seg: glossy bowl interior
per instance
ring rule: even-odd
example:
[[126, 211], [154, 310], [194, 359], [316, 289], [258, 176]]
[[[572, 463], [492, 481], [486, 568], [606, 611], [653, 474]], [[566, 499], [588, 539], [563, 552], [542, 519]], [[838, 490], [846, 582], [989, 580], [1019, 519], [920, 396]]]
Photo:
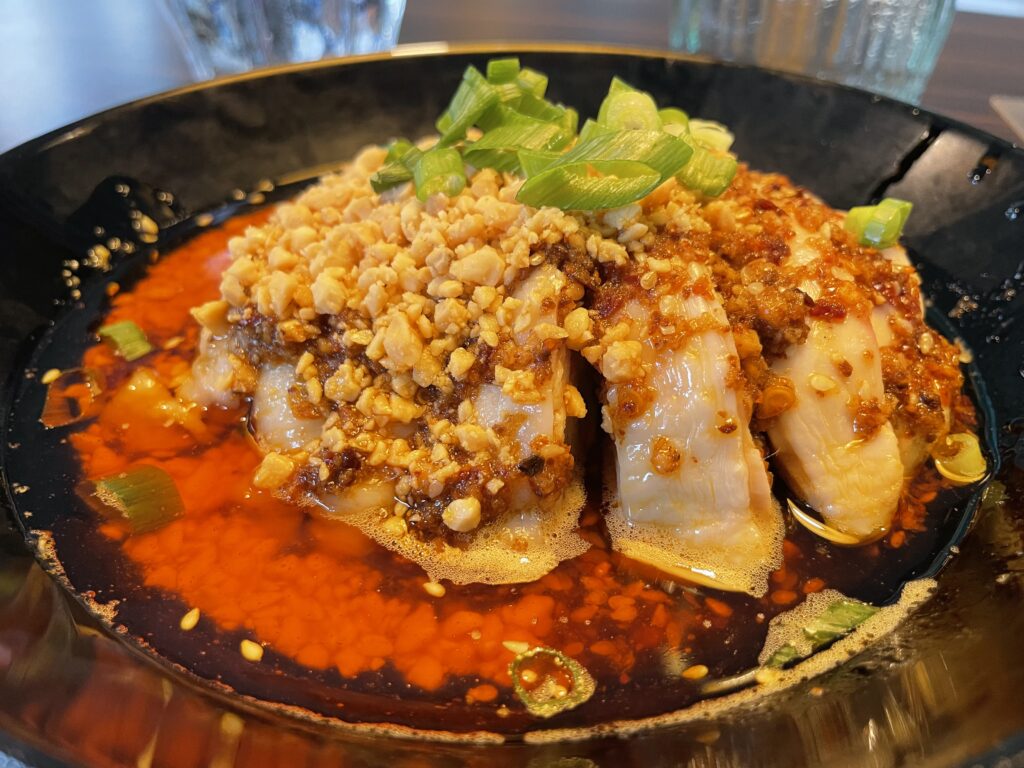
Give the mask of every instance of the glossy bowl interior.
[[1024, 740], [1024, 569], [1021, 405], [1024, 400], [1024, 308], [1019, 293], [1024, 265], [1024, 153], [977, 130], [862, 92], [744, 67], [610, 51], [514, 47], [524, 63], [552, 74], [551, 96], [593, 115], [612, 75], [617, 75], [651, 92], [656, 99], [725, 123], [736, 133], [736, 152], [754, 168], [781, 171], [841, 209], [891, 194], [915, 203], [905, 240], [921, 272], [933, 315], [971, 348], [990, 442], [1001, 452], [1006, 501], [982, 503], [955, 555], [939, 575], [939, 593], [901, 627], [828, 674], [781, 692], [624, 739], [607, 735], [570, 743], [447, 744], [381, 736], [270, 713], [159, 663], [103, 626], [72, 593], [98, 587], [66, 582], [53, 562], [34, 560], [24, 511], [60, 515], [57, 483], [19, 487], [19, 467], [45, 476], [47, 457], [8, 440], [8, 425], [32, 403], [13, 397], [31, 366], [33, 348], [58, 316], [84, 318], [61, 326], [86, 334], [90, 310], [77, 306], [62, 270], [94, 244], [97, 223], [127, 239], [137, 236], [110, 190], [122, 177], [174, 195], [137, 201], [165, 228], [158, 248], [188, 234], [190, 214], [209, 211], [227, 217], [264, 178], [284, 185], [310, 178], [344, 161], [366, 143], [428, 133], [467, 63], [484, 63], [494, 49], [429, 56], [386, 56], [271, 71], [171, 93], [115, 109], [24, 145], [0, 157], [0, 356], [4, 503], [11, 515], [0, 532], [0, 745], [33, 764], [164, 765], [624, 766], [629, 765], [955, 765], [991, 750], [1019, 750]]

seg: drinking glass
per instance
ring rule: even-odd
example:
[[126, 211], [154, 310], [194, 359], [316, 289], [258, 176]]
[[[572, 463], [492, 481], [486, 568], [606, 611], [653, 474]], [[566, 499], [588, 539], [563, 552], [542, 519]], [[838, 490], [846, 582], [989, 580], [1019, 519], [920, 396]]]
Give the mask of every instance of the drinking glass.
[[180, 33], [190, 65], [197, 80], [280, 63], [310, 61], [325, 57], [368, 53], [390, 49], [396, 45], [406, 0], [164, 0], [165, 6]]
[[954, 12], [954, 0], [675, 0], [669, 38], [672, 48], [726, 60], [804, 74], [859, 87], [910, 102], [918, 102], [949, 32]]

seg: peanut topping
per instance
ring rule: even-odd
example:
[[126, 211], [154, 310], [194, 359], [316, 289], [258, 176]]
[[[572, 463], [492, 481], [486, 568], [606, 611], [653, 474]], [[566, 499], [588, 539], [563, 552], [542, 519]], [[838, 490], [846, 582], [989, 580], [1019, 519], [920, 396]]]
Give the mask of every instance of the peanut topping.
[[639, 340], [614, 341], [601, 358], [601, 370], [606, 380], [612, 383], [617, 383], [640, 377], [643, 373], [642, 356], [643, 348]]
[[477, 499], [471, 497], [456, 500], [450, 503], [445, 509], [443, 515], [443, 522], [451, 529], [458, 532], [466, 532], [474, 529], [480, 524], [481, 506]]

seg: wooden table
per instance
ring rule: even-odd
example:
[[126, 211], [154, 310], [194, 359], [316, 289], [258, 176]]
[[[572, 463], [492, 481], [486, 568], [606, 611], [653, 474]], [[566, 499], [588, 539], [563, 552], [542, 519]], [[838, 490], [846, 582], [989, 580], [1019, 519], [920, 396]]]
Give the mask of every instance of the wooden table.
[[[4, 20], [0, 33], [0, 151], [107, 107], [193, 81], [174, 29], [159, 0], [32, 0], [4, 5]], [[552, 40], [603, 42], [660, 49], [667, 47], [670, 0], [515, 0], [409, 0], [400, 42], [491, 40]], [[998, 93], [1024, 96], [1024, 19], [957, 13], [948, 42], [921, 103], [925, 108], [944, 113], [1011, 140], [1012, 133], [987, 104], [990, 96]]]

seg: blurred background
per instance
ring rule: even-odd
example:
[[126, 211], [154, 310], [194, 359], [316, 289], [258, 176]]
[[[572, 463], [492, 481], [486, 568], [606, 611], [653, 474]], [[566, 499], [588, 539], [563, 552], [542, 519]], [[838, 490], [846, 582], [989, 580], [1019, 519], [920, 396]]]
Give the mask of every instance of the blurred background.
[[1024, 130], [1024, 0], [935, 0], [555, 0], [199, 0], [13, 0], [3, 3], [4, 21], [0, 28], [0, 151], [95, 112], [123, 102], [218, 75], [291, 60], [309, 60], [413, 44], [494, 40], [591, 42], [687, 52], [801, 72], [886, 93], [968, 122], [1008, 139], [1018, 139], [1011, 123]]

